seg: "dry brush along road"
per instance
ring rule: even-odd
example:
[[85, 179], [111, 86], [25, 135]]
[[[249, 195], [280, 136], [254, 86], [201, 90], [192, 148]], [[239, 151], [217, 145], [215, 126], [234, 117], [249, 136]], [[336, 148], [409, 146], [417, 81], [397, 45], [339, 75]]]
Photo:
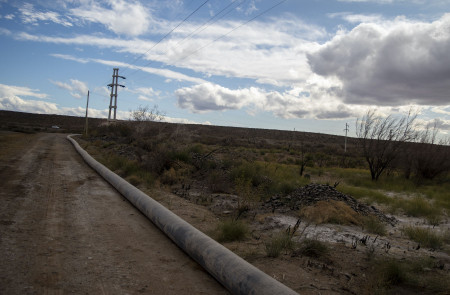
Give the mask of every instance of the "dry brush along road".
[[86, 165], [63, 134], [46, 134], [22, 135], [3, 133], [0, 145], [0, 251], [1, 255], [0, 280], [0, 294], [134, 294], [138, 293], [157, 294], [227, 294], [223, 287], [194, 261], [187, 256], [123, 197]]

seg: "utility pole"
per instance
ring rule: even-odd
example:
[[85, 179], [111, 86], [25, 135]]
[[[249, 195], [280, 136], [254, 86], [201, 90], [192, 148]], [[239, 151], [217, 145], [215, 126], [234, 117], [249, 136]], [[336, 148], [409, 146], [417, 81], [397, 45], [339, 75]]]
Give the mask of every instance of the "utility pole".
[[[113, 71], [112, 79], [112, 83], [107, 85], [109, 86], [107, 87], [111, 87], [110, 102], [109, 110], [108, 121], [115, 120], [116, 120], [117, 100], [117, 88], [118, 86], [122, 87], [126, 87], [124, 85], [118, 84], [118, 78], [126, 79], [125, 77], [117, 75], [119, 70], [118, 68], [114, 68]], [[112, 120], [111, 116], [111, 109], [114, 109], [113, 118]], [[114, 96], [114, 101], [113, 99]]]
[[89, 91], [88, 89], [87, 98], [86, 113], [85, 129], [85, 136], [89, 135], [88, 134], [88, 113], [89, 97]]
[[346, 124], [346, 128], [344, 129], [345, 133], [345, 140], [344, 151], [346, 154], [347, 146], [347, 134], [349, 130], [349, 126], [347, 122]]

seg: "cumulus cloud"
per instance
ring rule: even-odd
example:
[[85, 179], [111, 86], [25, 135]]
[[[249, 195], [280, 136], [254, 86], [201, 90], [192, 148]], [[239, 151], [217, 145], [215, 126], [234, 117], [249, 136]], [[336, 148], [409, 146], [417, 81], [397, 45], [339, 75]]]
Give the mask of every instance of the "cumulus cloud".
[[338, 35], [315, 52], [308, 54], [308, 60], [313, 72], [326, 77], [335, 77], [342, 83], [342, 87], [334, 90], [336, 96], [341, 97], [345, 103], [366, 105], [399, 106], [408, 104], [429, 105], [448, 105], [449, 98], [448, 85], [450, 85], [450, 56], [448, 52], [450, 45], [450, 14], [446, 14], [437, 21], [430, 23], [410, 22], [399, 19], [384, 25], [378, 24], [361, 24], [346, 34]]
[[50, 80], [50, 82], [54, 84], [60, 88], [68, 90], [73, 97], [77, 98], [81, 98], [85, 96], [87, 94], [88, 90], [87, 84], [83, 82], [75, 79], [70, 79], [70, 83], [66, 83], [58, 81], [54, 81]]
[[48, 94], [40, 93], [39, 94], [39, 90], [26, 87], [10, 85], [0, 84], [0, 97], [3, 98], [7, 98], [19, 96], [27, 96], [39, 98], [46, 98]]
[[[112, 31], [117, 34], [122, 34], [132, 36], [137, 36], [146, 32], [150, 25], [151, 15], [146, 7], [137, 1], [113, 0], [108, 0], [104, 3], [100, 3], [97, 1], [85, 1], [84, 5], [70, 10], [71, 14], [86, 21], [98, 23], [102, 24]], [[106, 3], [107, 7], [101, 5]]]
[[39, 21], [47, 22], [51, 22], [62, 25], [68, 27], [74, 26], [73, 25], [68, 18], [63, 17], [56, 12], [48, 11], [46, 12], [36, 11], [33, 5], [34, 4], [26, 3], [18, 9], [21, 14], [21, 18], [24, 24], [38, 25]]
[[32, 100], [26, 100], [19, 98], [21, 97], [13, 96], [11, 97], [0, 97], [0, 109], [7, 110], [15, 111], [28, 112], [35, 113], [56, 114], [58, 110], [57, 104], [44, 101]]
[[[189, 87], [184, 87], [175, 91], [178, 101], [178, 106], [196, 113], [203, 113], [213, 111], [221, 111], [242, 109], [246, 109], [249, 114], [254, 114], [261, 111], [272, 112], [275, 116], [285, 118], [307, 118], [330, 119], [341, 119], [361, 115], [365, 108], [356, 106], [350, 108], [325, 92], [315, 91], [322, 94], [315, 96], [310, 96], [311, 91], [306, 91], [302, 88], [295, 88], [284, 92], [272, 91], [265, 91], [264, 89], [253, 87], [241, 89], [229, 89], [216, 84], [209, 83], [205, 83]], [[318, 87], [318, 84], [312, 84], [312, 87]]]

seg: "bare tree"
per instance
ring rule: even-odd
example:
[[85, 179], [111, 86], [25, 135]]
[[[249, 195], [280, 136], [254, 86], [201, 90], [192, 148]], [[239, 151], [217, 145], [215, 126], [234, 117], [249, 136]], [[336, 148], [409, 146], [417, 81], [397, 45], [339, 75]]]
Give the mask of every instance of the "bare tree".
[[369, 166], [372, 180], [376, 181], [389, 166], [398, 155], [400, 150], [405, 142], [413, 140], [416, 134], [412, 126], [418, 114], [412, 114], [411, 111], [405, 116], [398, 118], [391, 116], [384, 117], [376, 115], [375, 110], [369, 110], [362, 118], [357, 120], [356, 125], [356, 133], [358, 140], [358, 146], [362, 149], [363, 155]]
[[158, 105], [154, 105], [153, 108], [149, 108], [151, 107], [147, 105], [145, 106], [139, 105], [139, 106], [136, 110], [130, 111], [130, 120], [139, 121], [137, 122], [154, 121], [161, 121], [165, 118], [165, 114], [159, 110]]
[[297, 161], [300, 166], [300, 176], [304, 176], [303, 175], [305, 168], [312, 160], [313, 159], [311, 154], [307, 152], [306, 148], [303, 142], [304, 141], [301, 141], [300, 150], [300, 157]]
[[439, 132], [439, 128], [437, 126], [437, 121], [432, 125], [428, 125], [423, 132], [418, 133], [418, 145], [415, 145], [414, 150], [414, 156], [413, 165], [416, 175], [419, 179], [432, 179], [440, 174], [450, 170], [450, 148], [443, 139], [439, 140], [437, 136]]

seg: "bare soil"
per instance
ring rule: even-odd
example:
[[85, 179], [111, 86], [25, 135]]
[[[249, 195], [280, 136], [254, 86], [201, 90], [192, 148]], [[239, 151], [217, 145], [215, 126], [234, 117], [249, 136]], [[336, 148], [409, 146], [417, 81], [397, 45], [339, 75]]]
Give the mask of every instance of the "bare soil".
[[[63, 135], [2, 133], [0, 137], [0, 179], [4, 180], [0, 186], [2, 205], [0, 209], [0, 250], [2, 254], [2, 264], [0, 268], [0, 294], [83, 293], [126, 294], [146, 293], [150, 294], [227, 293], [194, 262], [188, 258], [135, 209], [86, 166], [65, 140]], [[423, 219], [404, 216], [395, 216], [399, 223], [394, 226], [387, 225], [387, 235], [380, 237], [366, 232], [360, 225], [310, 224], [301, 237], [297, 234], [293, 239], [299, 241], [305, 237], [320, 240], [330, 247], [329, 254], [319, 257], [309, 257], [286, 250], [277, 258], [266, 257], [265, 244], [274, 235], [295, 225], [297, 216], [291, 212], [251, 210], [241, 217], [250, 228], [249, 238], [239, 242], [229, 242], [224, 245], [257, 267], [301, 294], [448, 294], [450, 267], [449, 247], [437, 250], [427, 249], [406, 238], [401, 229], [405, 225], [430, 227]], [[217, 225], [223, 220], [234, 218], [238, 197], [228, 190], [213, 194], [208, 187], [208, 174], [198, 174], [187, 197], [173, 194], [181, 183], [154, 185], [151, 189], [142, 184], [139, 188], [194, 226], [213, 237]], [[287, 148], [287, 155], [294, 133], [285, 131], [154, 123], [155, 133], [178, 140], [187, 136], [193, 143], [200, 137], [203, 144], [276, 148]], [[418, 259], [432, 259], [432, 266], [417, 269], [417, 275], [436, 285], [428, 288], [416, 287], [424, 284], [397, 283], [385, 288], [379, 284], [378, 261], [391, 260], [410, 263]], [[66, 130], [82, 129], [83, 118], [66, 118], [55, 116], [36, 117], [25, 114], [0, 113], [0, 123], [9, 130], [32, 132], [49, 129], [54, 123]], [[329, 161], [335, 163], [342, 161], [340, 156], [332, 155], [332, 151], [341, 148], [342, 138], [319, 134], [301, 133], [307, 147], [331, 155]], [[118, 138], [102, 138], [98, 143], [89, 145], [88, 153], [105, 156], [108, 148], [126, 158], [135, 159], [135, 147], [126, 142], [117, 142]], [[449, 233], [450, 227], [448, 215], [433, 231]], [[373, 254], [369, 242], [366, 246], [358, 240], [367, 236], [373, 243]], [[254, 157], [243, 149], [238, 149], [242, 157]], [[277, 153], [278, 161], [288, 160], [286, 155]], [[225, 182], [216, 184], [226, 187], [231, 184]], [[302, 221], [299, 233], [307, 225]], [[348, 159], [353, 164], [358, 163], [357, 159]], [[348, 150], [354, 149], [351, 139]]]
[[196, 263], [188, 257], [160, 231], [117, 192], [86, 165], [66, 139], [64, 134], [22, 134], [0, 131], [0, 201], [0, 251], [1, 255], [0, 278], [0, 294], [156, 294], [227, 294], [226, 290]]

